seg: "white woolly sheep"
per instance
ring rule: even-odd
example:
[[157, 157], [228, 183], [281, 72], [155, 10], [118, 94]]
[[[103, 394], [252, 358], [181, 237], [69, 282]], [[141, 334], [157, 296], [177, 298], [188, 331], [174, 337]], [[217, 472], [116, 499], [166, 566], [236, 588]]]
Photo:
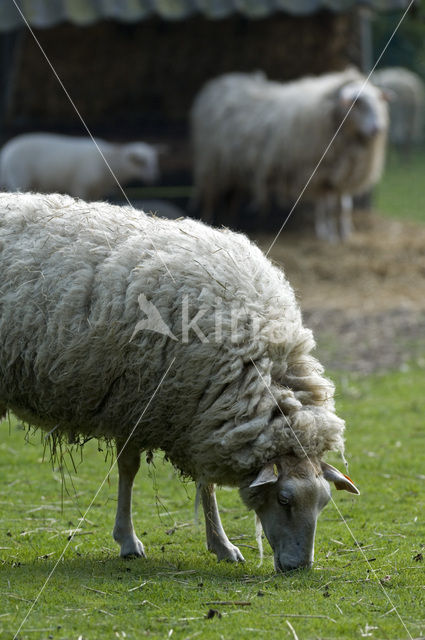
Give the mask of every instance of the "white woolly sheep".
[[150, 184], [159, 178], [158, 157], [158, 150], [151, 145], [141, 142], [122, 144], [111, 143], [100, 139], [95, 140], [104, 158], [90, 138], [43, 133], [32, 133], [18, 136], [5, 143], [0, 155], [0, 184], [7, 191], [37, 191], [45, 193], [54, 192], [64, 193], [89, 200], [99, 199], [109, 194], [116, 186], [115, 175], [121, 186], [136, 178]]
[[239, 487], [244, 502], [258, 514], [274, 553], [276, 570], [311, 566], [317, 516], [330, 497], [328, 479], [341, 489], [359, 493], [348, 478], [320, 459], [327, 450], [342, 450], [344, 422], [334, 414], [333, 386], [322, 374], [322, 366], [309, 354], [315, 343], [310, 330], [304, 328], [293, 291], [282, 273], [246, 237], [226, 230], [217, 230], [190, 219], [174, 221], [152, 217], [130, 208], [75, 200], [67, 195], [0, 194], [0, 414], [11, 411], [28, 424], [43, 428], [54, 438], [67, 437], [71, 443], [90, 436], [117, 442], [119, 481], [118, 507], [114, 535], [124, 556], [144, 556], [144, 548], [134, 531], [131, 515], [132, 483], [139, 467], [141, 451], [161, 449], [175, 466], [199, 483], [205, 514], [208, 547], [219, 559], [244, 560], [239, 550], [229, 541], [221, 525], [214, 492], [214, 482]]
[[[331, 240], [349, 235], [351, 228], [350, 196], [364, 192], [379, 180], [383, 166], [388, 119], [387, 108], [380, 91], [371, 85], [362, 88], [364, 78], [356, 69], [305, 78], [284, 84], [270, 81], [261, 73], [249, 74], [234, 73], [222, 76], [207, 83], [195, 100], [191, 114], [194, 167], [195, 202], [201, 205], [204, 218], [211, 221], [214, 209], [223, 197], [229, 194], [242, 193], [264, 213], [274, 200], [279, 206], [294, 203], [303, 192], [303, 199], [317, 204], [316, 231], [318, 236]], [[333, 137], [345, 117], [340, 131], [332, 142]]]
[[374, 72], [371, 79], [374, 85], [389, 93], [389, 105], [390, 115], [389, 136], [390, 142], [406, 152], [409, 152], [412, 146], [419, 144], [423, 141], [425, 109], [425, 89], [423, 81], [416, 73], [401, 67], [390, 67]]

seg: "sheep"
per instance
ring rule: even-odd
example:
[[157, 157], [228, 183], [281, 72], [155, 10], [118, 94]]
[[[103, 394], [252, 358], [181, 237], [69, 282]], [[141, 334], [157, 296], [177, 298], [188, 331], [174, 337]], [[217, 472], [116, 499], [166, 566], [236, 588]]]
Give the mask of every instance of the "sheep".
[[101, 153], [91, 139], [84, 137], [75, 137], [45, 133], [32, 133], [18, 136], [5, 143], [0, 155], [0, 183], [3, 189], [10, 191], [26, 191], [35, 190], [45, 193], [56, 191], [89, 200], [99, 199], [109, 194], [116, 185], [116, 178], [121, 185], [137, 179], [149, 183], [156, 181], [159, 175], [158, 160], [158, 150], [151, 145], [141, 142], [125, 144], [115, 144], [99, 139], [95, 140]]
[[[231, 73], [209, 81], [195, 99], [191, 112], [191, 131], [194, 167], [194, 203], [201, 207], [204, 219], [212, 222], [214, 209], [224, 196], [243, 193], [263, 214], [274, 200], [280, 207], [295, 202], [301, 197], [317, 205], [316, 232], [318, 237], [330, 240], [348, 237], [351, 231], [351, 196], [365, 191], [379, 180], [383, 169], [388, 118], [387, 106], [380, 91], [369, 84], [362, 88], [364, 78], [354, 67], [342, 72], [335, 72], [316, 77], [308, 77], [288, 83], [271, 82], [261, 73], [248, 74]], [[341, 129], [333, 140], [340, 124]], [[330, 215], [335, 211], [336, 219]]]
[[422, 79], [412, 71], [401, 67], [393, 67], [376, 70], [371, 77], [373, 84], [389, 94], [389, 109], [390, 113], [389, 136], [389, 141], [407, 154], [413, 146], [423, 142], [425, 106], [425, 88]]
[[343, 451], [344, 421], [335, 414], [332, 383], [323, 376], [323, 369], [310, 352], [315, 345], [311, 331], [304, 327], [294, 293], [285, 277], [246, 236], [209, 227], [194, 219], [168, 220], [106, 203], [89, 203], [59, 194], [1, 193], [0, 198], [0, 416], [10, 411], [27, 424], [41, 428], [53, 437], [76, 442], [93, 437], [116, 443], [119, 478], [117, 515], [113, 534], [124, 556], [145, 556], [144, 546], [136, 535], [131, 518], [131, 494], [142, 451], [162, 450], [175, 467], [198, 483], [205, 514], [208, 547], [220, 559], [243, 561], [240, 550], [228, 540], [221, 523], [214, 491], [215, 483], [239, 487], [243, 501], [258, 514], [274, 553], [275, 568], [282, 571], [312, 565], [317, 515], [330, 498], [329, 481], [339, 489], [359, 493], [349, 478], [321, 459], [327, 450]]

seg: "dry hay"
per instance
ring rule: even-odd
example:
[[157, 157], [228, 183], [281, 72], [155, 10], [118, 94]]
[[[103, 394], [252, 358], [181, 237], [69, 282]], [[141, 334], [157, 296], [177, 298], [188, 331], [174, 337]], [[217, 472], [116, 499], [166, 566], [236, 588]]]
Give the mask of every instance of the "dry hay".
[[[270, 257], [284, 267], [286, 274], [296, 291], [303, 309], [341, 309], [361, 313], [369, 313], [404, 307], [411, 309], [425, 309], [425, 225], [397, 221], [375, 215], [355, 213], [356, 217], [361, 220], [360, 230], [355, 232], [347, 243], [333, 245], [324, 243], [312, 237], [283, 231], [270, 253]], [[274, 235], [255, 235], [254, 238], [263, 250], [268, 250]]]
[[[365, 372], [396, 368], [413, 359], [421, 362], [425, 353], [425, 225], [393, 220], [376, 215], [355, 213], [358, 229], [346, 244], [328, 245], [311, 236], [289, 233], [284, 230], [270, 252], [270, 257], [282, 266], [295, 289], [304, 313], [306, 324], [314, 330], [319, 347], [319, 356], [328, 366]], [[253, 236], [265, 252], [275, 237], [271, 234]]]

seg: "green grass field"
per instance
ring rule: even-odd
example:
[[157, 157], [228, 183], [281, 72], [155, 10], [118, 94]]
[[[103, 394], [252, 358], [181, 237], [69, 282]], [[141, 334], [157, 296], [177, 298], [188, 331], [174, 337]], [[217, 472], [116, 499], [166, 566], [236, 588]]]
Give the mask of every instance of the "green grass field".
[[[425, 370], [418, 368], [360, 378], [336, 372], [338, 413], [347, 420], [347, 453], [351, 475], [361, 491], [359, 498], [333, 491], [334, 504], [330, 503], [319, 519], [314, 569], [275, 576], [270, 549], [265, 541], [265, 562], [259, 568], [252, 514], [246, 511], [235, 490], [220, 489], [218, 496], [226, 531], [245, 555], [245, 565], [218, 564], [205, 548], [203, 524], [193, 524], [194, 485], [181, 482], [172, 468], [157, 455], [154, 466], [143, 465], [136, 482], [134, 517], [138, 532], [145, 545], [149, 559], [128, 561], [118, 559], [118, 547], [111, 538], [116, 502], [116, 469], [107, 476], [111, 463], [92, 441], [85, 448], [82, 464], [76, 455], [77, 475], [68, 457], [64, 486], [60, 471], [43, 458], [40, 433], [25, 439], [25, 432], [13, 421], [0, 426], [0, 639], [13, 638], [17, 632], [20, 640], [102, 640], [118, 638], [235, 639], [245, 638], [302, 640], [371, 638], [378, 640], [402, 640], [425, 637], [425, 526], [424, 522], [425, 504]], [[377, 195], [377, 208], [388, 215], [425, 222], [422, 198], [425, 170], [425, 154], [417, 153], [407, 165], [393, 154]], [[106, 481], [80, 527], [79, 522], [106, 476]], [[341, 468], [342, 462], [331, 456], [328, 460]]]
[[388, 154], [385, 171], [381, 183], [376, 187], [375, 194], [374, 207], [383, 214], [402, 219], [425, 222], [425, 150], [414, 150], [409, 158], [404, 158], [392, 148]]
[[[193, 524], [193, 483], [182, 483], [170, 466], [157, 456], [154, 469], [145, 465], [138, 476], [135, 498], [135, 520], [148, 552], [148, 560], [121, 561], [110, 534], [114, 518], [116, 474], [114, 469], [87, 515], [87, 520], [68, 546], [68, 537], [92, 499], [110, 466], [93, 444], [87, 445], [77, 475], [70, 473], [62, 499], [60, 473], [43, 460], [38, 434], [25, 443], [24, 432], [4, 422], [1, 429], [1, 506], [3, 515], [0, 527], [0, 638], [13, 637], [52, 571], [57, 566], [17, 637], [34, 640], [50, 638], [188, 638], [311, 638], [417, 638], [425, 634], [425, 585], [423, 557], [425, 553], [424, 396], [425, 371], [414, 370], [364, 378], [337, 376], [339, 413], [348, 421], [347, 448], [351, 475], [362, 491], [358, 498], [338, 491], [319, 519], [314, 570], [275, 576], [267, 542], [265, 563], [259, 568], [255, 545], [253, 515], [245, 511], [236, 491], [222, 490], [218, 493], [226, 529], [245, 554], [246, 565], [219, 564], [205, 549], [203, 527]], [[222, 615], [207, 618], [210, 608]]]

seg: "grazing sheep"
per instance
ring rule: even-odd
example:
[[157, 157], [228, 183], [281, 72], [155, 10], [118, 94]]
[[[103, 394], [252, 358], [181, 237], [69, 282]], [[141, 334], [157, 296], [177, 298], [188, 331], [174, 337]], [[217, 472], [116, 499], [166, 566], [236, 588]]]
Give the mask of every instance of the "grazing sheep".
[[122, 186], [132, 180], [140, 180], [151, 183], [158, 179], [159, 174], [158, 161], [158, 152], [156, 148], [143, 142], [124, 144], [116, 144], [97, 139], [96, 142], [104, 157], [90, 138], [41, 133], [33, 133], [18, 136], [7, 142], [2, 149], [0, 156], [0, 183], [3, 188], [10, 191], [39, 191], [44, 193], [55, 192], [65, 193], [88, 200], [95, 200], [106, 196], [117, 186], [114, 174]]
[[371, 79], [374, 85], [389, 93], [389, 109], [390, 113], [389, 136], [390, 142], [406, 152], [410, 151], [413, 146], [419, 144], [423, 141], [425, 109], [425, 88], [422, 79], [412, 71], [401, 67], [391, 67], [393, 68], [380, 69], [373, 74]]
[[274, 552], [276, 570], [311, 566], [317, 515], [330, 498], [328, 479], [340, 489], [359, 493], [348, 478], [321, 460], [326, 450], [343, 450], [343, 421], [334, 414], [333, 385], [323, 376], [320, 364], [309, 354], [315, 343], [310, 330], [304, 328], [293, 291], [282, 273], [244, 236], [225, 230], [216, 230], [194, 220], [169, 221], [105, 203], [89, 204], [66, 195], [0, 194], [0, 415], [10, 410], [27, 423], [75, 443], [90, 436], [116, 442], [118, 454], [119, 490], [114, 538], [121, 544], [121, 556], [144, 556], [143, 545], [134, 532], [131, 515], [132, 484], [139, 467], [141, 451], [163, 450], [174, 465], [199, 483], [205, 513], [208, 547], [219, 559], [244, 560], [239, 550], [228, 539], [221, 524], [214, 492], [214, 482], [239, 487], [244, 502], [258, 514]]
[[[364, 192], [379, 180], [383, 168], [388, 117], [387, 108], [380, 91], [371, 85], [362, 88], [364, 78], [355, 68], [316, 77], [310, 77], [284, 84], [270, 81], [262, 74], [228, 74], [208, 82], [195, 100], [191, 114], [194, 167], [195, 201], [201, 205], [204, 218], [211, 221], [214, 210], [223, 196], [241, 193], [264, 213], [274, 199], [280, 206], [296, 201], [303, 191], [303, 199], [317, 204], [316, 232], [319, 237], [331, 240], [349, 235], [351, 228], [350, 196]], [[346, 116], [341, 129], [329, 148], [332, 138]]]

